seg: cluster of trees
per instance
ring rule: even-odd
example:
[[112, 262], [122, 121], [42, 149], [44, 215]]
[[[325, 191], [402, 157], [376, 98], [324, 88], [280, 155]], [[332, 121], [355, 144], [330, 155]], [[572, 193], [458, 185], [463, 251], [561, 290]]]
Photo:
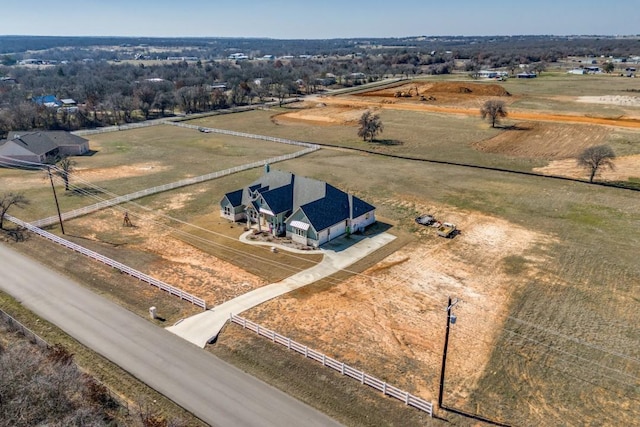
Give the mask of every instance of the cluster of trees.
[[[45, 348], [35, 345], [21, 337], [15, 335], [13, 339], [0, 341], [0, 424], [4, 426], [20, 427], [43, 426], [102, 426], [125, 425], [133, 427], [185, 427], [185, 422], [180, 419], [169, 419], [159, 414], [157, 408], [142, 397], [136, 398], [134, 403], [124, 408], [112, 397], [108, 389], [89, 375], [81, 372], [73, 359], [73, 355], [60, 344]], [[20, 330], [15, 326], [0, 326], [0, 333], [9, 337], [11, 332]]]
[[17, 342], [6, 348], [0, 347], [0, 417], [3, 425], [11, 426], [58, 425], [77, 425], [108, 426], [113, 417], [108, 412], [118, 406], [110, 398], [105, 388], [79, 371], [70, 354], [60, 347], [55, 347], [45, 351], [27, 342]]
[[[0, 138], [5, 131], [37, 128], [66, 130], [116, 124], [180, 113], [195, 113], [272, 99], [316, 92], [322, 88], [318, 82], [330, 75], [338, 86], [350, 86], [377, 80], [386, 76], [412, 76], [422, 74], [446, 74], [454, 71], [457, 64], [470, 73], [489, 67], [505, 67], [515, 72], [520, 64], [531, 64], [530, 71], [541, 72], [550, 63], [568, 55], [611, 55], [626, 56], [637, 53], [637, 40], [608, 38], [571, 38], [540, 36], [496, 37], [425, 37], [380, 39], [291, 40], [251, 39], [220, 39], [25, 37], [1, 36], [0, 47], [0, 77], [9, 76], [11, 81], [0, 81]], [[49, 108], [33, 103], [31, 98], [50, 94], [76, 100], [81, 107], [78, 112]], [[17, 60], [31, 57], [27, 50], [37, 51], [40, 59], [54, 61], [56, 65], [36, 69], [14, 66]], [[146, 65], [142, 62], [115, 62], [139, 56], [147, 58], [191, 56], [201, 59], [197, 61], [164, 61], [159, 65]], [[272, 61], [230, 61], [223, 58], [238, 50], [258, 59], [263, 54], [288, 57]], [[225, 82], [225, 88], [213, 84]]]
[[[124, 123], [179, 113], [196, 113], [272, 99], [282, 100], [290, 96], [315, 92], [321, 88], [316, 80], [332, 73], [338, 77], [336, 83], [346, 86], [362, 83], [362, 79], [354, 79], [351, 74], [365, 71], [365, 81], [378, 80], [382, 75], [384, 63], [378, 59], [378, 67], [361, 58], [340, 61], [291, 60], [287, 61], [250, 61], [178, 62], [149, 66], [143, 64], [96, 62], [76, 62], [37, 69], [17, 67], [0, 67], [0, 75], [10, 75], [17, 83], [0, 85], [0, 135], [10, 130], [39, 128], [67, 130]], [[50, 108], [33, 102], [32, 98], [49, 94], [75, 100], [81, 106], [76, 113], [60, 108]]]
[[317, 55], [325, 57], [334, 57], [352, 54], [367, 55], [375, 54], [408, 56], [447, 52], [455, 59], [473, 59], [480, 63], [493, 64], [504, 67], [512, 61], [521, 63], [552, 62], [571, 55], [582, 56], [626, 56], [638, 54], [638, 37], [625, 38], [600, 36], [520, 36], [445, 36], [423, 37], [326, 39], [322, 40], [286, 40], [251, 38], [161, 38], [139, 37], [47, 37], [0, 36], [0, 59], [11, 62], [32, 56], [34, 51], [38, 51], [38, 57], [47, 60], [121, 60], [132, 59], [138, 55], [154, 59], [172, 56], [195, 56], [205, 60], [213, 60], [227, 57], [230, 53], [243, 52], [256, 58], [266, 54], [281, 56]]

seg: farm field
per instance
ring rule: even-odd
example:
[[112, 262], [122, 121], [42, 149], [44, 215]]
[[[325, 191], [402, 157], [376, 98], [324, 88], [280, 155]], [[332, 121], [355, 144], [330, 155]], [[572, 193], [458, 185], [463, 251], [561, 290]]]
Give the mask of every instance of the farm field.
[[[329, 147], [303, 157], [271, 166], [328, 182], [375, 205], [380, 222], [399, 237], [397, 242], [344, 272], [268, 302], [245, 313], [248, 318], [424, 398], [436, 400], [448, 295], [459, 299], [456, 325], [452, 326], [444, 404], [513, 425], [632, 425], [637, 418], [640, 381], [640, 297], [637, 249], [640, 245], [640, 200], [634, 191], [547, 178], [381, 156], [389, 154], [579, 177], [572, 158], [585, 146], [608, 143], [622, 156], [616, 176], [603, 175], [602, 179], [635, 179], [639, 177], [640, 131], [622, 127], [507, 119], [513, 130], [492, 129], [475, 116], [380, 108], [385, 130], [380, 143], [359, 142], [353, 121], [364, 111], [361, 105], [350, 106], [346, 96], [331, 104], [316, 100], [297, 107], [198, 119], [195, 124], [370, 150], [365, 153]], [[313, 255], [295, 262], [283, 252], [276, 254], [230, 242], [243, 228], [219, 219], [217, 202], [225, 192], [238, 188], [262, 174], [258, 169], [139, 200], [140, 205], [167, 216], [153, 215], [135, 205], [128, 206], [136, 228], [121, 228], [122, 209], [111, 209], [67, 222], [73, 239], [128, 262], [215, 304], [270, 282], [318, 261]], [[365, 397], [374, 407], [353, 412], [327, 397], [335, 394], [326, 372], [296, 367], [298, 378], [288, 377], [287, 366], [293, 366], [284, 349], [274, 350], [235, 326], [228, 326], [211, 350], [285, 389], [296, 380], [296, 395], [350, 425], [416, 425], [428, 422], [400, 404], [386, 414], [387, 399]], [[450, 240], [438, 238], [433, 229], [417, 225], [413, 219], [424, 212], [456, 224], [462, 233]], [[275, 155], [265, 144], [263, 156], [235, 139], [219, 161], [240, 164]], [[135, 185], [108, 178], [131, 170], [114, 157], [94, 179], [129, 191]], [[220, 154], [203, 143], [184, 157], [197, 156], [192, 172]], [[160, 159], [149, 156], [154, 144], [136, 153], [136, 165], [147, 165]], [[210, 138], [192, 131], [166, 140], [182, 148], [182, 138]], [[143, 137], [133, 136], [134, 143], [169, 131], [164, 128], [147, 128]], [[476, 425], [470, 420], [439, 411], [453, 425]], [[115, 282], [111, 291], [124, 301], [130, 298]], [[150, 302], [128, 302], [143, 314]], [[171, 321], [189, 313], [177, 307], [171, 311]], [[272, 261], [288, 264], [291, 269], [273, 269]], [[21, 172], [2, 170], [18, 182]], [[38, 216], [38, 207], [30, 206], [26, 216]], [[71, 258], [58, 268], [73, 270]], [[328, 388], [310, 393], [318, 382]], [[82, 160], [99, 162], [100, 153]], [[263, 354], [275, 355], [271, 361], [259, 358]], [[114, 134], [104, 134], [105, 141], [114, 141]], [[580, 96], [602, 95], [585, 90]], [[168, 146], [163, 158], [172, 158]], [[436, 418], [428, 423], [445, 425]], [[45, 197], [34, 191], [29, 197]]]
[[[94, 203], [99, 199], [112, 198], [113, 194], [122, 195], [152, 187], [193, 177], [272, 157], [299, 151], [299, 147], [256, 140], [198, 132], [194, 130], [171, 126], [156, 126], [88, 136], [90, 147], [96, 152], [93, 156], [75, 157], [75, 172], [69, 177], [75, 191], [65, 192], [61, 189], [59, 199], [62, 211], [68, 211]], [[48, 178], [42, 171], [28, 171], [0, 168], [0, 175], [3, 185], [15, 192], [22, 192], [31, 200], [46, 200], [51, 202], [33, 204], [22, 219], [33, 220], [55, 215], [55, 206]], [[85, 181], [101, 188], [104, 192], [84, 188]]]

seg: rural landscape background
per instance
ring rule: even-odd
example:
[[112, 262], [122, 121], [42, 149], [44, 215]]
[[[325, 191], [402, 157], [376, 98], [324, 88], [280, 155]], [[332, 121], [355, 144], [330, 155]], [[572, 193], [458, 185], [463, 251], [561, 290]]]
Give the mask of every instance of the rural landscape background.
[[[101, 37], [97, 38], [0, 36], [0, 139], [17, 130], [71, 130], [88, 139], [93, 155], [75, 157], [66, 192], [62, 176], [53, 176], [62, 213], [121, 195], [298, 151], [300, 147], [206, 131], [222, 129], [320, 144], [318, 151], [269, 166], [329, 183], [375, 205], [378, 224], [366, 232], [387, 231], [397, 238], [390, 244], [339, 273], [251, 309], [244, 317], [432, 402], [437, 402], [448, 297], [457, 298], [449, 342], [443, 406], [433, 419], [230, 323], [207, 350], [348, 425], [633, 425], [639, 417], [640, 359], [640, 264], [636, 261], [640, 239], [640, 81], [635, 77], [640, 63], [640, 39], [636, 36], [478, 36], [300, 40], [204, 38]], [[246, 226], [221, 219], [219, 202], [224, 194], [252, 182], [264, 173], [260, 167], [96, 211], [64, 222], [64, 238], [201, 297], [211, 307], [315, 265], [322, 257], [313, 251], [300, 256], [243, 244], [238, 239]], [[2, 244], [29, 255], [148, 320], [149, 306], [156, 306], [163, 320], [149, 320], [162, 328], [201, 311], [184, 301], [19, 229], [5, 218]], [[0, 292], [0, 307], [52, 344], [63, 345], [81, 367], [127, 403], [131, 411], [109, 408], [101, 417], [127, 424], [200, 425], [197, 419], [25, 309], [8, 295]], [[18, 168], [0, 158], [0, 194], [22, 194], [30, 203], [11, 207], [6, 213], [28, 222], [57, 215], [48, 176], [41, 170]], [[585, 150], [604, 145], [614, 151], [613, 168], [599, 168], [592, 183], [578, 159]], [[455, 224], [460, 233], [448, 240], [414, 220], [424, 213]], [[384, 127], [370, 142], [358, 137], [359, 120], [366, 111], [378, 115]], [[487, 101], [499, 101], [507, 113], [494, 126], [480, 115]], [[75, 102], [73, 106], [47, 106], [37, 100], [50, 95]], [[0, 349], [9, 348], [17, 337], [3, 331]], [[45, 228], [62, 237], [59, 223]], [[125, 211], [134, 227], [122, 227]]]

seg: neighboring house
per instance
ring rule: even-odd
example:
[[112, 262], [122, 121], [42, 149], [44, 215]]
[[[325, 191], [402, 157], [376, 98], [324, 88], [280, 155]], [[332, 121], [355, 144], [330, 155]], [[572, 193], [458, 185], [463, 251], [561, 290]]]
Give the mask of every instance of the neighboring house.
[[228, 83], [224, 82], [215, 82], [207, 86], [210, 91], [218, 90], [225, 91], [226, 91], [228, 86]]
[[34, 103], [50, 108], [57, 108], [62, 106], [62, 104], [60, 100], [54, 95], [47, 95], [43, 96], [33, 97], [32, 100]]
[[68, 98], [64, 99], [60, 99], [61, 106], [59, 110], [65, 111], [69, 113], [76, 113], [78, 110], [77, 102], [74, 99]]
[[0, 85], [13, 85], [17, 84], [17, 80], [15, 78], [6, 76], [4, 77], [0, 77]]
[[269, 171], [269, 167], [263, 176], [246, 187], [226, 194], [220, 202], [221, 216], [233, 221], [249, 220], [277, 236], [285, 235], [298, 243], [316, 247], [345, 234], [361, 231], [366, 227], [375, 222], [375, 207], [324, 182], [282, 171]]
[[74, 113], [78, 111], [78, 107], [76, 101], [70, 98], [63, 99], [59, 99], [54, 95], [44, 95], [46, 96], [33, 97], [32, 101], [37, 104], [49, 108], [56, 108], [58, 112], [63, 111], [70, 113]]
[[31, 131], [15, 132], [10, 132], [6, 140], [0, 140], [0, 161], [3, 163], [11, 163], [11, 160], [15, 160], [14, 164], [19, 165], [21, 161], [40, 163], [45, 163], [61, 156], [67, 156], [82, 155], [90, 152], [88, 140], [64, 131]]
[[335, 77], [331, 77], [327, 75], [323, 78], [317, 78], [316, 80], [316, 84], [324, 86], [329, 86], [335, 84], [336, 84], [336, 79]]
[[502, 77], [508, 77], [508, 73], [506, 71], [484, 70], [480, 70], [477, 74], [479, 78], [496, 79]]
[[236, 61], [244, 60], [248, 60], [249, 58], [248, 56], [243, 53], [233, 53], [228, 56], [228, 59], [233, 60], [238, 60]]

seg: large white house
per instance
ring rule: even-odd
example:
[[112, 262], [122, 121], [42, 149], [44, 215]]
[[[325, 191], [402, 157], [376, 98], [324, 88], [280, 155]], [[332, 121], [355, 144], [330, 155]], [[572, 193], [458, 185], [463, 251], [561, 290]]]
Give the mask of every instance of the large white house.
[[324, 182], [282, 171], [275, 170], [271, 171], [267, 168], [264, 175], [244, 188], [225, 194], [220, 202], [221, 216], [233, 221], [249, 221], [260, 224], [261, 228], [277, 236], [285, 235], [298, 243], [316, 247], [347, 233], [356, 233], [375, 222], [375, 207], [354, 196], [344, 192]]

